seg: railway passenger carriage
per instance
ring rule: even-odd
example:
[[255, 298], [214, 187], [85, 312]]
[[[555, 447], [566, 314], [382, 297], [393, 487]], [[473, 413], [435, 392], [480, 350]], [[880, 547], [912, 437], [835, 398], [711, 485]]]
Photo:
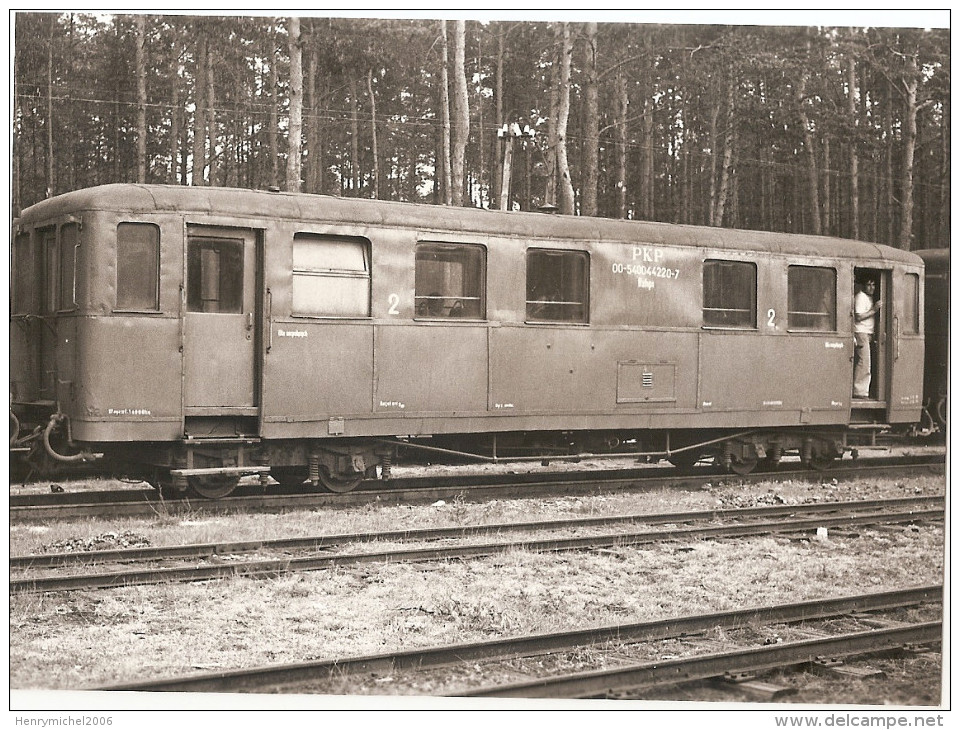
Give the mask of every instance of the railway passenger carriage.
[[[17, 444], [39, 461], [116, 460], [155, 484], [188, 485], [209, 496], [228, 493], [242, 474], [270, 474], [283, 483], [310, 481], [345, 491], [380, 467], [387, 476], [398, 443], [494, 456], [614, 451], [659, 455], [685, 466], [708, 454], [740, 473], [793, 449], [815, 467], [841, 455], [851, 432], [915, 423], [921, 414], [923, 354], [923, 261], [911, 254], [879, 245], [831, 238], [420, 205], [260, 191], [135, 185], [111, 185], [60, 195], [25, 210], [16, 225], [12, 265], [11, 392]], [[872, 276], [881, 300], [871, 399], [852, 402], [854, 280]]]
[[925, 313], [924, 420], [924, 429], [946, 433], [948, 414], [949, 337], [950, 265], [949, 248], [917, 250], [916, 254], [924, 261], [925, 301], [924, 309]]

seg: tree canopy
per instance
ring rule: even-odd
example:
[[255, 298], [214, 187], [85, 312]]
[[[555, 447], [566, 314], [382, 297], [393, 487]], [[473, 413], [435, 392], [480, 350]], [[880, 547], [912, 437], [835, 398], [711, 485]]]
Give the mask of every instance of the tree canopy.
[[[499, 208], [505, 153], [510, 146], [507, 203], [512, 209], [558, 209], [567, 213], [856, 237], [911, 249], [948, 246], [950, 77], [949, 30], [933, 29], [663, 25], [612, 23], [123, 15], [30, 12], [15, 14], [13, 149], [13, 213], [49, 195], [107, 182], [145, 182], [261, 188], [273, 186], [316, 193]], [[515, 137], [510, 124], [536, 133]]]

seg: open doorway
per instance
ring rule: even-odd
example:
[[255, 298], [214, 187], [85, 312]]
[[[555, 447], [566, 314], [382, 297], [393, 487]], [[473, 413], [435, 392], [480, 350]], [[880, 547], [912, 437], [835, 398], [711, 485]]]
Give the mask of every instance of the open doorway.
[[854, 292], [853, 325], [855, 341], [853, 387], [854, 405], [860, 407], [881, 407], [885, 405], [888, 382], [886, 363], [888, 336], [887, 329], [890, 286], [889, 271], [859, 267], [854, 269]]

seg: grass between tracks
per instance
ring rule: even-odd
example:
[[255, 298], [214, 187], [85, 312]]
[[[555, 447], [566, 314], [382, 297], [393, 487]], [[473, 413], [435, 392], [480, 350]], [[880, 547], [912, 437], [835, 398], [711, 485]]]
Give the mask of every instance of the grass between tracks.
[[[863, 528], [803, 541], [777, 537], [664, 544], [589, 552], [540, 555], [522, 551], [476, 560], [413, 565], [367, 565], [285, 576], [271, 580], [227, 579], [210, 583], [136, 587], [57, 594], [11, 596], [10, 667], [12, 689], [74, 689], [201, 670], [228, 669], [377, 652], [603, 624], [633, 622], [687, 614], [934, 583], [943, 580], [943, 529], [938, 525], [886, 529]], [[282, 515], [157, 517], [151, 520], [118, 520], [11, 527], [11, 552], [17, 554], [75, 546], [114, 534], [135, 535], [154, 545], [538, 519], [578, 516], [908, 496], [943, 493], [942, 476], [904, 480], [873, 480], [861, 483], [739, 485], [727, 479], [701, 491], [470, 503], [460, 499], [432, 506], [370, 507]]]

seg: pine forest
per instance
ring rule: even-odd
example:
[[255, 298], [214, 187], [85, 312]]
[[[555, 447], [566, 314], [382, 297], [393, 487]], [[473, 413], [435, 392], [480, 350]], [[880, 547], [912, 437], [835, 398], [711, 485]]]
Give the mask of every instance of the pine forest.
[[14, 16], [12, 213], [46, 197], [104, 183], [131, 182], [259, 188], [448, 205], [552, 211], [578, 215], [842, 236], [915, 249], [949, 246], [950, 100], [949, 29], [651, 24], [558, 21], [385, 19], [17, 12]]

